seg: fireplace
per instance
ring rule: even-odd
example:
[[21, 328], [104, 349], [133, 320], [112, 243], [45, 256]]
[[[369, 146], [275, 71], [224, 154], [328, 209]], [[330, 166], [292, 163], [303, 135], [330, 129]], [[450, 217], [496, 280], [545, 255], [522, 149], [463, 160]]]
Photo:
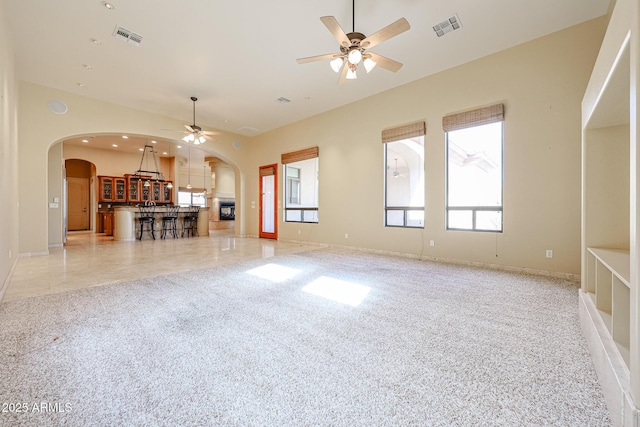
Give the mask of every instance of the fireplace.
[[235, 202], [225, 202], [221, 201], [219, 204], [219, 217], [221, 221], [228, 220], [235, 220]]

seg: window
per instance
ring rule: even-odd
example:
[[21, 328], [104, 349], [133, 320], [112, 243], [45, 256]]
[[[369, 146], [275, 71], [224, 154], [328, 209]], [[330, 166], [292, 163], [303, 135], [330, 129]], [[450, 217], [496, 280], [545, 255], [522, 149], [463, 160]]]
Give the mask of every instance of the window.
[[285, 193], [287, 196], [287, 200], [288, 204], [293, 205], [300, 204], [300, 168], [292, 166], [285, 166], [286, 172], [286, 188]]
[[194, 190], [196, 191], [181, 188], [178, 193], [178, 205], [185, 207], [188, 206], [197, 206], [206, 207], [206, 193], [202, 190]]
[[382, 136], [384, 148], [386, 170], [385, 177], [385, 227], [424, 227], [425, 187], [424, 160], [424, 136], [426, 132], [425, 122], [420, 122], [409, 125], [383, 131]]
[[443, 121], [443, 127], [446, 132], [447, 158], [447, 229], [456, 230], [489, 231], [502, 232], [503, 202], [503, 104], [493, 106], [445, 117]]
[[318, 189], [319, 185], [318, 174], [318, 147], [311, 148], [281, 155], [284, 166], [284, 191], [285, 209], [284, 222], [299, 222], [318, 223]]

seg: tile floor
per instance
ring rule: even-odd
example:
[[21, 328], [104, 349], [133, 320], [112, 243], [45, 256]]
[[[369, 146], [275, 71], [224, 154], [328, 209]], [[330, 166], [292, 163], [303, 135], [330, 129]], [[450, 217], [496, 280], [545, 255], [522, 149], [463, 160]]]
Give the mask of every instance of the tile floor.
[[315, 246], [264, 239], [235, 237], [230, 231], [215, 231], [209, 237], [157, 240], [146, 240], [130, 242], [115, 241], [113, 237], [91, 232], [71, 232], [64, 247], [50, 249], [47, 256], [22, 257], [18, 260], [2, 302], [122, 281], [226, 264], [248, 259], [267, 258], [281, 254], [317, 249]]

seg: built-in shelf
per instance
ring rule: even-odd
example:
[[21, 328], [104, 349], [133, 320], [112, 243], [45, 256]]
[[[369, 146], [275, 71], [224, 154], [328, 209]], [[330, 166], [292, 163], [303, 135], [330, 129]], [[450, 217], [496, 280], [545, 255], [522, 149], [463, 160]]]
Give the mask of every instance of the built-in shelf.
[[630, 339], [630, 254], [629, 250], [602, 248], [587, 248], [586, 288], [589, 295], [592, 299], [606, 327], [614, 341], [628, 368], [630, 361], [629, 357]]

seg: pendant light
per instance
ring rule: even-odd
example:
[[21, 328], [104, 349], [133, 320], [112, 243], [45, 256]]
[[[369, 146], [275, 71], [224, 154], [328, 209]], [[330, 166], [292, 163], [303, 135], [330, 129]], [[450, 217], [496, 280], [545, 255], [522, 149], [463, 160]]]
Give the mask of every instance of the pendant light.
[[[171, 181], [171, 171], [172, 167], [171, 162], [170, 160], [169, 167], [169, 181], [166, 187], [170, 189], [174, 188], [173, 187], [173, 185]], [[169, 159], [171, 159], [171, 142], [168, 143], [169, 147]]]
[[191, 175], [190, 170], [190, 145], [188, 145], [188, 183], [186, 188], [189, 189], [193, 188], [192, 187], [190, 180]]

